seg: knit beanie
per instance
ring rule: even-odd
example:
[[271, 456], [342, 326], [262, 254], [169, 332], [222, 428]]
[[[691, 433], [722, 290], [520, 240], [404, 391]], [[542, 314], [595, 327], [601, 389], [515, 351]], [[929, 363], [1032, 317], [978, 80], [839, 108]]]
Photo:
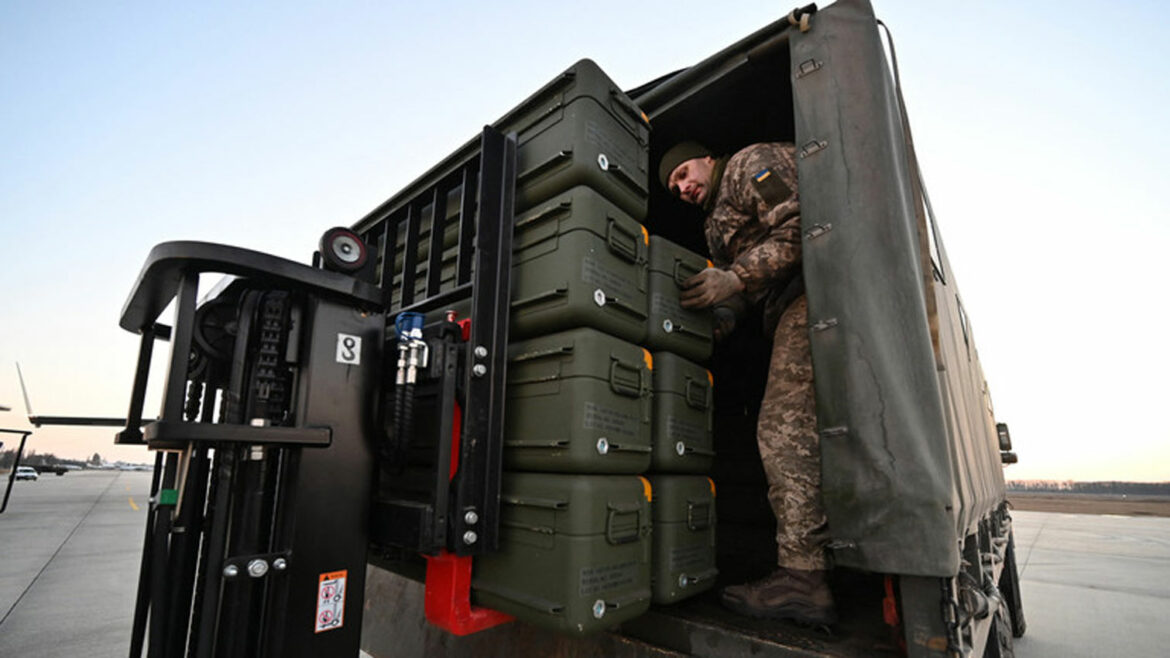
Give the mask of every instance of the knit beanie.
[[660, 182], [664, 188], [670, 189], [667, 183], [672, 171], [680, 164], [691, 159], [712, 156], [712, 152], [704, 146], [694, 141], [683, 141], [670, 148], [661, 159], [658, 170]]

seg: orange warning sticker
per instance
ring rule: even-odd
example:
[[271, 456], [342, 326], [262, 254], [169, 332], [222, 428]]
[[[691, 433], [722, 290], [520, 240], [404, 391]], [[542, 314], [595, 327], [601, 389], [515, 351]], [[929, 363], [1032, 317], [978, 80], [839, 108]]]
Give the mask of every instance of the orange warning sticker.
[[320, 574], [317, 598], [317, 607], [315, 621], [315, 633], [340, 628], [344, 625], [344, 616], [347, 576], [347, 570], [338, 571]]

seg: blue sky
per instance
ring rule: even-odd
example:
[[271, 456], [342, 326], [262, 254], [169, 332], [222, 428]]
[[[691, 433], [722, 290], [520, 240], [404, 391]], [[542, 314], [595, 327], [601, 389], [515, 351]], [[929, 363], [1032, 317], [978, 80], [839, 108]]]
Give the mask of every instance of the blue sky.
[[[165, 240], [196, 239], [230, 243], [305, 261], [325, 227], [352, 223], [576, 60], [590, 56], [626, 89], [694, 63], [782, 15], [771, 3], [600, 2], [270, 3], [24, 2], [0, 2], [0, 236], [0, 403], [21, 408], [13, 363], [21, 360], [37, 412], [121, 415], [128, 398], [137, 340], [116, 327], [120, 309], [150, 247]], [[876, 12], [893, 31], [920, 162], [977, 339], [999, 418], [1010, 422], [1021, 460], [1009, 477], [1170, 480], [1170, 433], [1159, 414], [1170, 392], [1164, 259], [1170, 250], [1166, 108], [1170, 99], [1170, 10], [1155, 2], [916, 3], [875, 1]], [[30, 438], [30, 447], [70, 455], [101, 454], [145, 461], [142, 451], [113, 448], [108, 430], [44, 428]], [[23, 417], [0, 412], [0, 427], [24, 427]]]

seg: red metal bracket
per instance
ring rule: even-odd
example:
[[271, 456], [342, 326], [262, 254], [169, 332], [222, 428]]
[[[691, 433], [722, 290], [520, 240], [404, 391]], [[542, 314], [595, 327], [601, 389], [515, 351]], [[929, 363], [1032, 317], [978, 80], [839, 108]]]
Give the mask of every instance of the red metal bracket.
[[427, 568], [424, 604], [425, 616], [429, 622], [455, 635], [463, 636], [512, 621], [514, 617], [494, 610], [470, 605], [470, 593], [472, 562], [471, 556], [459, 557], [444, 550], [437, 556], [427, 556]]

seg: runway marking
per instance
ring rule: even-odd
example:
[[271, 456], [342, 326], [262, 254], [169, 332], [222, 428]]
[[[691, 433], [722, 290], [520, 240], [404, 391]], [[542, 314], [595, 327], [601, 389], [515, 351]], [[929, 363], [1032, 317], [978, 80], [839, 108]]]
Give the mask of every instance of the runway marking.
[[134, 511], [138, 511], [139, 509], [132, 497], [129, 497], [129, 503], [131, 507]]

